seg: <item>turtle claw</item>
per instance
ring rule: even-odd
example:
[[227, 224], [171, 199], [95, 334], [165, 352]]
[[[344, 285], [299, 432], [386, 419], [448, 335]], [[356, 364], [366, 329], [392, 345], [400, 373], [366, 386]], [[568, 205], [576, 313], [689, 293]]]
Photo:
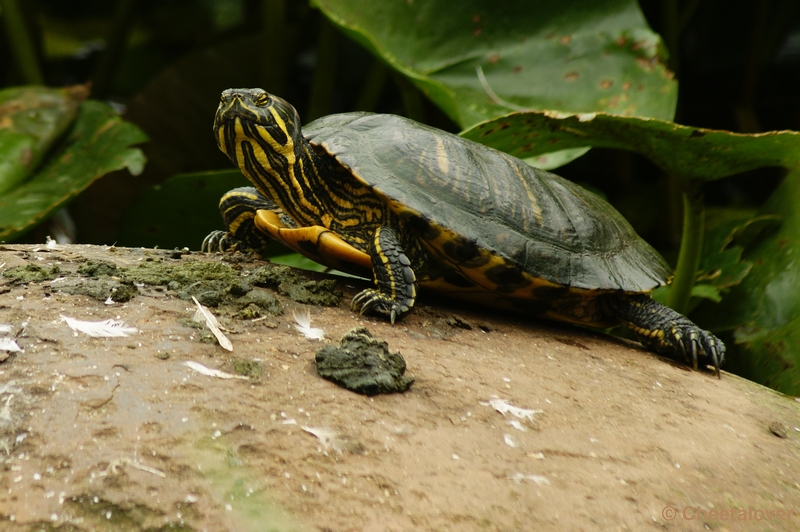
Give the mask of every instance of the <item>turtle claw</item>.
[[202, 252], [222, 252], [236, 247], [237, 242], [231, 233], [227, 232], [228, 231], [215, 230], [205, 237], [200, 248]]
[[411, 310], [407, 305], [400, 304], [375, 289], [366, 289], [355, 296], [351, 302], [351, 309], [361, 315], [371, 312], [387, 316], [392, 324], [401, 318]]
[[703, 351], [713, 364], [716, 376], [721, 379], [720, 366], [724, 361], [725, 345], [714, 335], [705, 331], [700, 331], [704, 334], [701, 335], [701, 340], [703, 344]]
[[373, 311], [383, 314], [389, 313], [389, 308], [387, 308], [387, 300], [390, 301], [378, 291], [373, 289], [365, 289], [354, 297], [351, 302], [351, 310], [359, 313], [359, 315], [363, 315], [368, 312]]
[[713, 366], [715, 375], [721, 379], [720, 365], [724, 363], [725, 344], [711, 333], [700, 328], [684, 317], [680, 322], [675, 323], [657, 343], [647, 338], [642, 339], [644, 343], [650, 344], [656, 351], [674, 358], [676, 354], [682, 354], [687, 363], [691, 363], [693, 369], [697, 370], [700, 364]]
[[689, 346], [683, 345], [685, 353], [687, 346], [690, 350], [692, 363], [695, 370], [698, 365], [698, 353], [702, 356], [702, 362], [708, 365], [712, 365], [716, 376], [721, 379], [720, 366], [724, 361], [725, 347], [724, 343], [711, 333], [700, 328], [690, 322], [691, 328], [688, 333], [688, 340]]

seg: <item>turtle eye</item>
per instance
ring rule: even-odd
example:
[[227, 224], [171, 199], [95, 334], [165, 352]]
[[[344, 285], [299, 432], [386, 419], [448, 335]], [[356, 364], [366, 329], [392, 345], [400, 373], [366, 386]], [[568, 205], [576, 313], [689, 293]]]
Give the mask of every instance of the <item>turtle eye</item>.
[[270, 99], [269, 95], [265, 92], [263, 92], [257, 96], [254, 100], [254, 103], [259, 106], [263, 106], [267, 104], [268, 103]]

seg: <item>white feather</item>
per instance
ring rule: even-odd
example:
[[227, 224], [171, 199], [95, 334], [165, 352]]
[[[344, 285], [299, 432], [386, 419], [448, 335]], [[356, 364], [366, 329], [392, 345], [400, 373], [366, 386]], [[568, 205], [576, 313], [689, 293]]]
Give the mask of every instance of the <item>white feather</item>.
[[295, 312], [292, 313], [296, 322], [295, 328], [307, 339], [320, 340], [324, 339], [324, 329], [311, 327], [311, 318], [310, 313], [307, 311], [299, 315]]
[[339, 433], [329, 428], [323, 427], [319, 427], [301, 426], [301, 429], [317, 437], [326, 450], [332, 447], [338, 454], [342, 454], [345, 450], [355, 452], [359, 451], [361, 447], [353, 438], [347, 435]]
[[508, 420], [508, 424], [512, 426], [512, 427], [516, 429], [524, 432], [528, 430], [517, 420], [513, 419], [512, 420]]
[[527, 419], [532, 422], [534, 416], [543, 412], [542, 410], [536, 410], [517, 407], [504, 400], [498, 399], [493, 399], [487, 402], [481, 402], [482, 405], [492, 407], [503, 415], [510, 414], [520, 419]]
[[62, 315], [61, 317], [67, 324], [70, 328], [77, 332], [81, 332], [91, 337], [126, 337], [133, 333], [137, 332], [137, 329], [133, 327], [128, 327], [121, 321], [110, 319], [96, 322], [84, 321], [68, 317]]
[[247, 380], [248, 377], [239, 375], [235, 375], [207, 367], [197, 362], [191, 361], [185, 361], [184, 364], [188, 367], [197, 372], [207, 376], [224, 379], [240, 379]]
[[4, 338], [0, 338], [0, 351], [17, 352], [21, 351], [21, 349], [18, 345], [15, 340], [11, 338], [7, 338], [3, 337]]
[[507, 477], [517, 483], [521, 483], [521, 481], [525, 480], [534, 482], [539, 485], [549, 485], [550, 481], [545, 477], [540, 475], [524, 474], [519, 472], [514, 474]]
[[219, 323], [214, 315], [193, 296], [192, 297], [193, 301], [196, 303], [197, 307], [193, 320], [199, 322], [204, 322], [217, 339], [220, 346], [229, 351], [233, 350], [232, 342], [221, 332]]

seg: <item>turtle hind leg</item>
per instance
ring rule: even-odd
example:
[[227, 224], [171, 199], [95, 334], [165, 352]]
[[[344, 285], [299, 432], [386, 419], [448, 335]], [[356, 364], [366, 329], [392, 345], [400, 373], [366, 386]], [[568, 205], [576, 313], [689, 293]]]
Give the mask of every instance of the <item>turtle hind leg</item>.
[[391, 324], [412, 310], [416, 297], [416, 278], [410, 262], [401, 245], [394, 229], [387, 227], [380, 227], [376, 229], [370, 244], [369, 254], [372, 260], [374, 282], [378, 289], [367, 289], [356, 295], [351, 302], [351, 309], [362, 314], [370, 311], [388, 316]]
[[264, 252], [271, 240], [255, 226], [254, 220], [257, 210], [268, 210], [280, 212], [276, 204], [253, 187], [239, 187], [231, 190], [222, 196], [219, 206], [227, 231], [213, 231], [203, 240], [201, 251], [252, 250], [258, 252]]
[[608, 296], [606, 301], [609, 312], [636, 333], [643, 345], [663, 355], [692, 364], [693, 368], [697, 369], [698, 362], [713, 365], [716, 375], [720, 377], [719, 368], [724, 362], [725, 344], [711, 333], [700, 328], [686, 317], [642, 294], [632, 294], [616, 293]]

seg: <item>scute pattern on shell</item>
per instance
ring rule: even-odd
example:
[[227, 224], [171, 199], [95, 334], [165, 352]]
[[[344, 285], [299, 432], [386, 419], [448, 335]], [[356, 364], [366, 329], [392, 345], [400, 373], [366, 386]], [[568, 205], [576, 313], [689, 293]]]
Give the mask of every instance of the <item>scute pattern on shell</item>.
[[[560, 285], [587, 290], [621, 290], [632, 293], [649, 291], [667, 281], [669, 270], [662, 257], [638, 236], [626, 220], [604, 200], [567, 180], [548, 172], [530, 167], [523, 162], [491, 148], [398, 116], [348, 113], [324, 117], [305, 126], [303, 130], [307, 139], [333, 156], [404, 218], [419, 218], [420, 222], [446, 233], [448, 237], [428, 240], [439, 258], [457, 255], [445, 248], [480, 250], [485, 256], [497, 255], [529, 276]], [[503, 272], [509, 278], [516, 278], [513, 271]]]

